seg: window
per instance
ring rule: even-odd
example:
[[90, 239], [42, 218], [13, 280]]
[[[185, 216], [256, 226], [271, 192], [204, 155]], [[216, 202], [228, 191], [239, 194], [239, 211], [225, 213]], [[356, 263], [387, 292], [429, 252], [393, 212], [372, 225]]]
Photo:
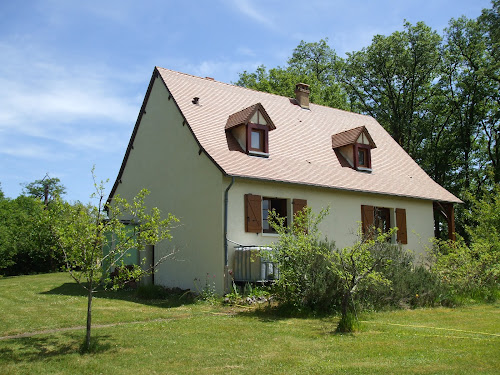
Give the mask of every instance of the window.
[[355, 156], [354, 165], [355, 169], [371, 169], [371, 157], [370, 148], [368, 145], [362, 144], [355, 144], [354, 146], [355, 152]]
[[260, 129], [251, 129], [250, 134], [250, 141], [249, 150], [256, 151], [265, 152], [264, 143], [264, 130]]
[[276, 128], [274, 124], [265, 110], [261, 103], [257, 103], [229, 116], [225, 128], [225, 130], [230, 132], [238, 143], [241, 148], [246, 153], [253, 156], [269, 157], [269, 140], [268, 133]]
[[367, 157], [367, 150], [360, 148], [362, 149], [358, 149], [358, 165], [361, 166], [366, 167], [367, 165], [368, 158]]
[[377, 147], [375, 144], [367, 129], [363, 126], [351, 129], [332, 135], [332, 147], [337, 157], [339, 162], [342, 167], [349, 167], [356, 170], [367, 172], [371, 172], [372, 165], [371, 160], [371, 150]]
[[288, 214], [287, 205], [287, 199], [271, 198], [262, 198], [262, 225], [264, 233], [277, 233], [271, 226], [269, 222], [270, 211], [274, 210], [275, 213], [279, 216], [285, 218], [285, 226], [287, 226], [287, 218]]
[[[245, 197], [245, 231], [255, 233], [275, 233], [269, 223], [270, 210], [273, 210], [280, 216], [285, 218], [285, 225], [288, 225], [289, 213], [289, 200], [282, 198], [261, 197], [260, 195], [246, 194]], [[293, 199], [292, 204], [293, 214], [303, 209], [307, 205], [307, 201], [302, 199]]]
[[384, 233], [387, 233], [391, 227], [390, 222], [390, 212], [389, 208], [386, 208], [374, 207], [374, 227]]
[[[361, 208], [362, 230], [363, 234], [367, 236], [371, 236], [374, 230], [380, 229], [383, 232], [388, 232], [391, 227], [391, 209], [389, 208], [362, 205]], [[396, 218], [396, 226], [398, 230], [396, 234], [396, 241], [402, 244], [407, 244], [407, 234], [406, 213], [406, 209], [397, 208], [394, 210]]]
[[249, 123], [247, 127], [247, 149], [249, 154], [261, 153], [266, 154], [268, 153], [268, 127], [265, 125]]

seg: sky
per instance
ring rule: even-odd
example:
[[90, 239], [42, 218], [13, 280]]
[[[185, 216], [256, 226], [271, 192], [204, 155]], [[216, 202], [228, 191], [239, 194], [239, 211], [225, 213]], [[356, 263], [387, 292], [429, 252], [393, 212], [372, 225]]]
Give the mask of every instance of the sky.
[[59, 178], [66, 189], [65, 200], [87, 202], [94, 189], [91, 171], [94, 165], [98, 181], [109, 179], [108, 193], [117, 175], [154, 68], [158, 66], [203, 77], [209, 76], [226, 83], [236, 82], [242, 71], [254, 71], [261, 63], [269, 68], [284, 65], [300, 41], [316, 42], [327, 37], [330, 46], [343, 58], [347, 52], [358, 51], [369, 45], [376, 34], [387, 35], [402, 29], [405, 20], [413, 24], [422, 21], [441, 34], [451, 18], [461, 17], [476, 18], [483, 8], [492, 8], [489, 0], [220, 0], [141, 0], [87, 0], [83, 1], [59, 0], [1, 0], [0, 9], [0, 187], [7, 197], [14, 198], [21, 194], [24, 184], [41, 179], [46, 175]]

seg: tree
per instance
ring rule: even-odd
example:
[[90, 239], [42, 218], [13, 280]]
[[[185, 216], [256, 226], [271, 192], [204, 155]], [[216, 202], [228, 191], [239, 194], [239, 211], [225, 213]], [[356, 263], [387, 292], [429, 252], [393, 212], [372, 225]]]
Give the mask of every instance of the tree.
[[355, 299], [360, 288], [379, 284], [389, 285], [390, 281], [378, 269], [382, 268], [389, 264], [388, 247], [392, 246], [388, 242], [395, 230], [393, 228], [390, 232], [384, 233], [379, 231], [373, 236], [363, 236], [360, 231], [358, 235], [358, 239], [353, 246], [348, 247], [331, 252], [329, 259], [330, 263], [329, 270], [338, 278], [342, 296], [341, 301], [341, 318], [337, 327], [337, 332], [351, 332], [355, 329], [355, 325], [357, 318], [355, 312]]
[[371, 45], [358, 52], [348, 53], [340, 78], [346, 86], [350, 97], [354, 102], [353, 107], [376, 118], [400, 145], [414, 158], [418, 160], [419, 156], [419, 147], [422, 141], [428, 137], [432, 123], [429, 118], [428, 103], [435, 94], [432, 83], [438, 76], [438, 68], [441, 62], [439, 47], [441, 40], [440, 36], [423, 23], [419, 22], [415, 25], [406, 22], [404, 31], [397, 31], [389, 36], [376, 35]]
[[267, 70], [264, 65], [259, 66], [254, 73], [244, 72], [239, 74], [239, 80], [235, 83], [240, 86], [284, 96], [294, 97], [295, 84], [302, 82], [310, 85], [310, 99], [312, 103], [348, 110], [347, 97], [338, 81], [335, 73], [340, 69], [340, 62], [334, 50], [329, 47], [326, 40], [321, 39], [319, 42], [309, 43], [302, 41], [294, 50], [287, 66], [274, 68]]
[[[73, 279], [88, 292], [86, 336], [84, 348], [87, 352], [91, 347], [91, 333], [92, 305], [93, 297], [99, 287], [117, 287], [126, 280], [139, 280], [145, 273], [152, 272], [157, 265], [166, 259], [170, 254], [165, 255], [158, 260], [151, 269], [143, 270], [139, 264], [130, 268], [124, 267], [124, 261], [131, 249], [141, 250], [146, 245], [153, 245], [165, 239], [169, 240], [173, 237], [170, 232], [173, 224], [179, 220], [169, 213], [166, 218], [162, 220], [160, 210], [156, 207], [148, 211], [145, 204], [145, 199], [149, 192], [144, 188], [129, 204], [125, 199], [115, 196], [110, 204], [105, 204], [104, 186], [102, 182], [98, 185], [93, 177], [96, 190], [93, 197], [98, 201], [96, 206], [77, 204], [72, 206], [64, 203], [59, 199], [55, 201], [59, 210], [54, 216], [53, 228], [59, 244], [63, 251], [67, 269]], [[109, 273], [118, 267], [118, 277], [112, 280]], [[127, 226], [122, 220], [128, 218], [131, 224]]]
[[[500, 181], [500, 49], [500, 31], [500, 18], [499, 13], [500, 1], [493, 1], [493, 9], [483, 9], [481, 16], [474, 20], [463, 17], [456, 20], [452, 19], [449, 27], [446, 31], [447, 41], [447, 50], [454, 61], [458, 71], [457, 78], [452, 82], [453, 86], [462, 89], [460, 97], [467, 105], [455, 109], [461, 120], [466, 119], [465, 125], [472, 129], [474, 140], [478, 146], [479, 166], [482, 171], [489, 169], [493, 171], [493, 181], [486, 181], [491, 186]], [[479, 181], [488, 179], [488, 175], [482, 174]], [[476, 166], [472, 163], [471, 167]]]
[[52, 178], [47, 174], [44, 178], [40, 180], [36, 180], [30, 183], [24, 184], [24, 188], [23, 190], [24, 194], [34, 197], [42, 199], [46, 205], [52, 200], [65, 194], [66, 190], [64, 186], [60, 183], [60, 179], [56, 177]]
[[51, 230], [50, 213], [55, 207], [46, 207], [40, 199], [21, 195], [15, 199], [6, 199], [0, 200], [0, 256], [0, 273], [7, 275], [14, 275], [54, 271], [59, 269], [62, 265], [62, 253], [57, 247]]

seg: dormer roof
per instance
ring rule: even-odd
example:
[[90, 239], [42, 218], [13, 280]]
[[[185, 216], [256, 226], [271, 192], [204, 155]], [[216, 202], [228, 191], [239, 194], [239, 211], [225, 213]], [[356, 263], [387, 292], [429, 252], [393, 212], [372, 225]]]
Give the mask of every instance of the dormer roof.
[[364, 134], [369, 143], [371, 149], [376, 148], [375, 142], [373, 140], [365, 126], [360, 126], [347, 130], [343, 131], [339, 133], [332, 135], [332, 148], [334, 149], [349, 145], [352, 145], [358, 142], [359, 137]]
[[227, 130], [241, 125], [245, 125], [249, 123], [255, 113], [259, 111], [266, 121], [269, 130], [273, 130], [277, 128], [276, 127], [261, 103], [257, 103], [230, 115], [229, 116], [225, 126], [226, 131]]

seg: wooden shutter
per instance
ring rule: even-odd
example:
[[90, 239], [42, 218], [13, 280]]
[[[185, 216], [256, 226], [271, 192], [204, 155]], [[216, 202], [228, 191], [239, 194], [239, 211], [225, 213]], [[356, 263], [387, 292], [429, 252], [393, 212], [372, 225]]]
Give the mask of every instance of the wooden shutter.
[[245, 194], [245, 232], [260, 233], [262, 232], [262, 212], [261, 204], [262, 200], [260, 195]]
[[402, 244], [407, 244], [407, 235], [406, 214], [406, 210], [404, 209], [396, 208], [396, 225], [398, 229], [397, 234], [397, 242], [401, 243]]
[[367, 235], [371, 231], [374, 224], [374, 208], [373, 206], [361, 205], [361, 212], [362, 230], [363, 234]]
[[293, 215], [300, 211], [305, 207], [307, 206], [307, 200], [299, 199], [294, 199], [293, 202]]

